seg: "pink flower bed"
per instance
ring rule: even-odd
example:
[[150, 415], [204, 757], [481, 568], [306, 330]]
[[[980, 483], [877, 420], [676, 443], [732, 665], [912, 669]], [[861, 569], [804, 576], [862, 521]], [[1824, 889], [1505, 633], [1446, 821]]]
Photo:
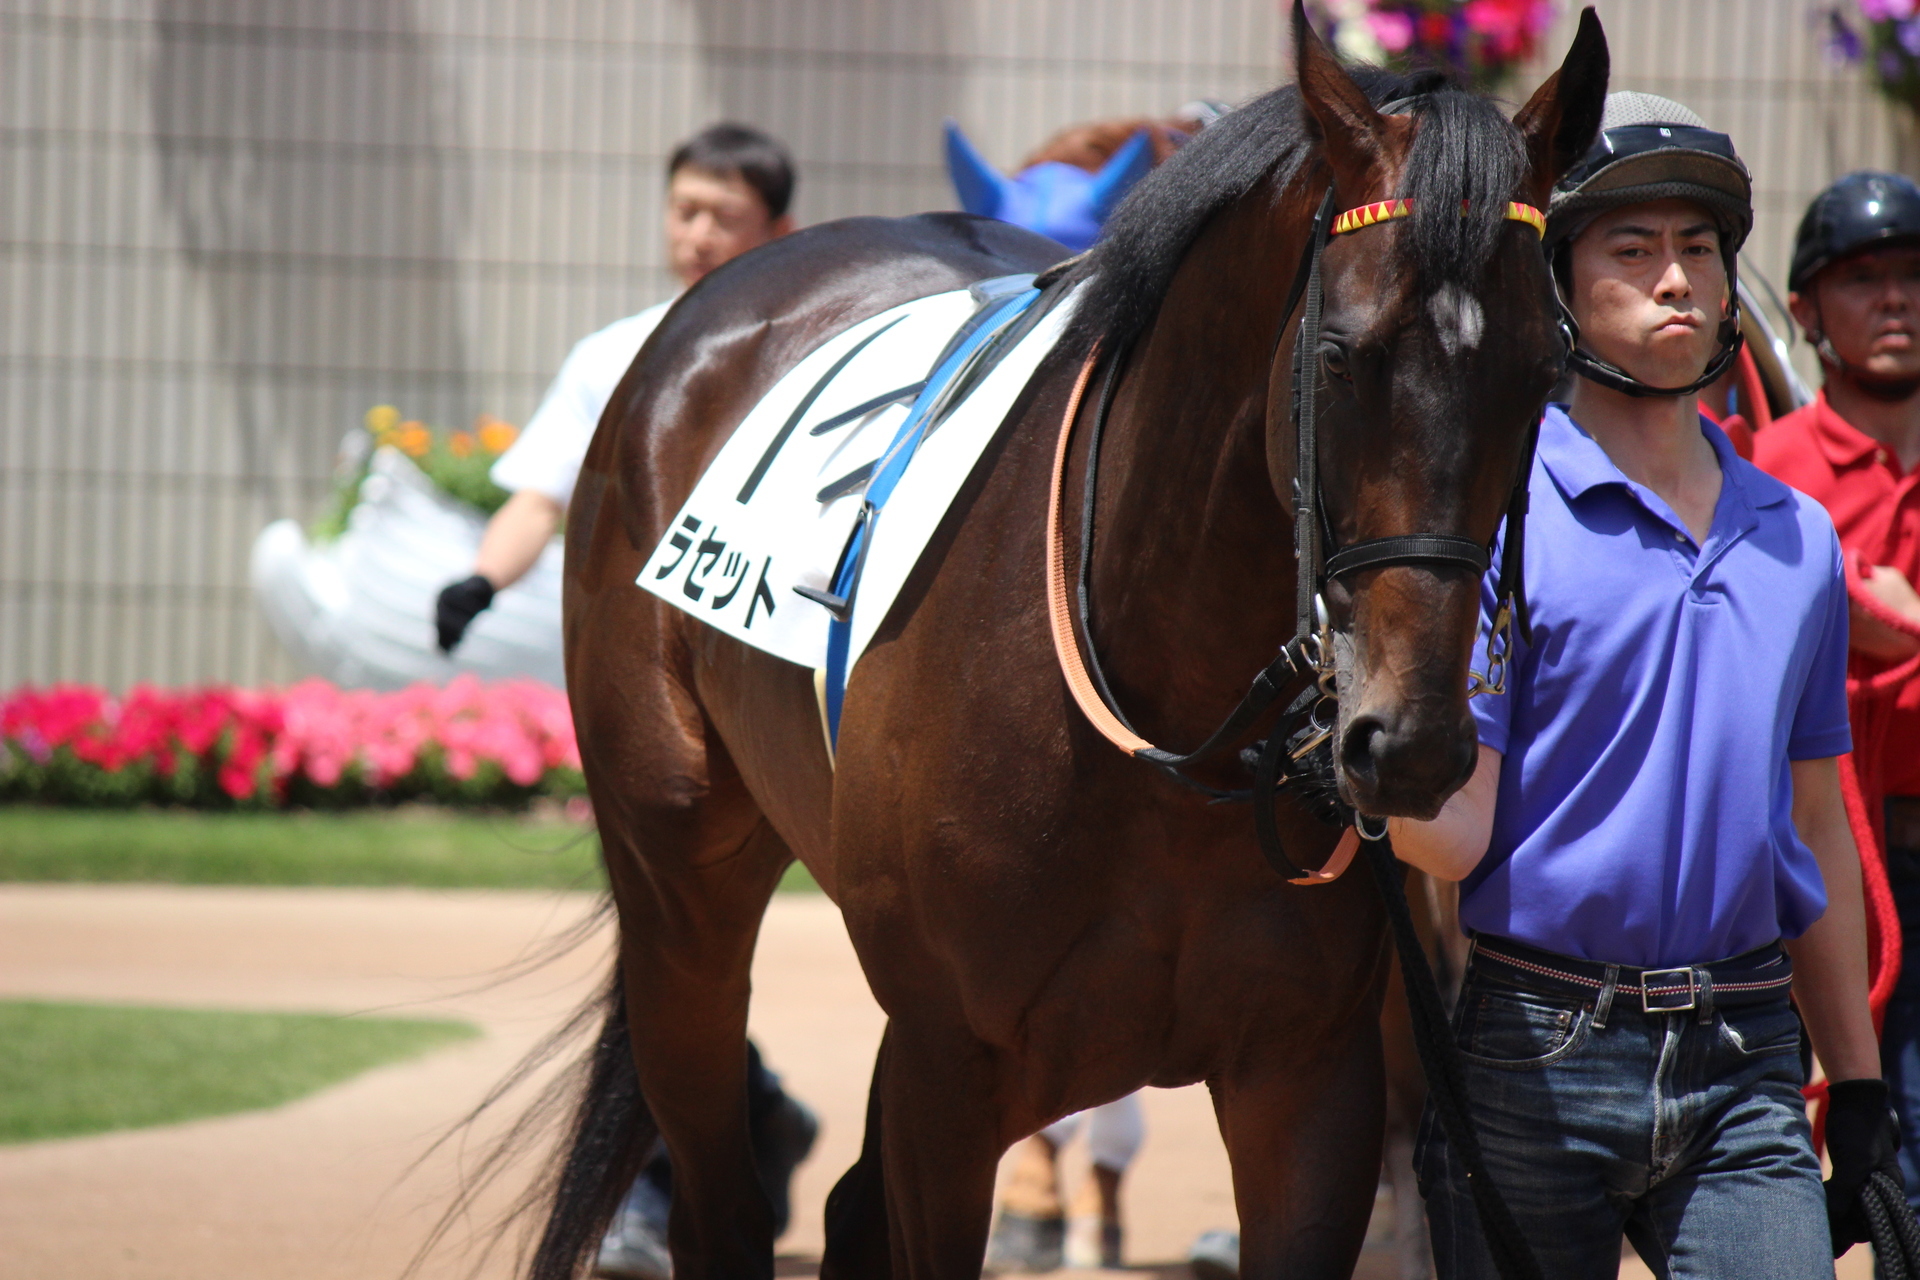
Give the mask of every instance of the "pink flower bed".
[[585, 791], [565, 692], [534, 681], [481, 682], [467, 675], [443, 687], [423, 684], [393, 693], [341, 689], [313, 679], [285, 689], [249, 690], [221, 687], [174, 691], [139, 686], [120, 699], [91, 686], [22, 687], [0, 701], [0, 798], [66, 804], [184, 803], [211, 806], [339, 805], [410, 799], [475, 804], [520, 804], [536, 795], [575, 796]]

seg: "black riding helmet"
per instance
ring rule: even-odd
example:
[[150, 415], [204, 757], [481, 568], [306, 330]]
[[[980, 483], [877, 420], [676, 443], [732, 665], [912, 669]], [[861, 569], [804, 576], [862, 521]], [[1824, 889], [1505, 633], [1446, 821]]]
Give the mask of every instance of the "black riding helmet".
[[[1855, 253], [1898, 243], [1920, 241], [1920, 187], [1903, 175], [1861, 170], [1836, 180], [1811, 203], [1797, 230], [1788, 288], [1804, 295], [1816, 276], [1828, 266]], [[1869, 396], [1889, 402], [1904, 401], [1920, 390], [1920, 378], [1884, 378], [1842, 360], [1824, 333], [1811, 330], [1807, 333], [1828, 372], [1844, 377]]]
[[1862, 170], [1838, 179], [1815, 198], [1798, 226], [1787, 287], [1802, 292], [1815, 274], [1834, 261], [1882, 241], [1920, 239], [1920, 187], [1904, 175]]
[[[1719, 378], [1737, 355], [1742, 342], [1736, 289], [1737, 253], [1752, 226], [1751, 179], [1727, 135], [1711, 130], [1699, 116], [1680, 103], [1653, 94], [1622, 92], [1607, 96], [1600, 135], [1586, 154], [1557, 185], [1550, 199], [1545, 242], [1553, 263], [1562, 320], [1569, 346], [1568, 365], [1582, 377], [1634, 396], [1676, 396], [1694, 393]], [[1579, 333], [1563, 294], [1571, 286], [1569, 245], [1574, 238], [1598, 215], [1620, 206], [1674, 198], [1689, 200], [1707, 208], [1718, 224], [1730, 291], [1729, 310], [1719, 329], [1721, 348], [1700, 377], [1684, 387], [1653, 387], [1579, 347]]]

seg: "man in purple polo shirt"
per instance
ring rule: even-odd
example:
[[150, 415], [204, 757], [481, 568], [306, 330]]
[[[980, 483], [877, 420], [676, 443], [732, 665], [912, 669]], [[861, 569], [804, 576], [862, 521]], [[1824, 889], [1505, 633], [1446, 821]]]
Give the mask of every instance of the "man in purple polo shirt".
[[[1848, 606], [1835, 531], [1819, 505], [1750, 466], [1696, 410], [1694, 392], [1722, 372], [1737, 346], [1733, 259], [1752, 222], [1749, 179], [1730, 142], [1677, 102], [1630, 92], [1609, 97], [1599, 140], [1552, 196], [1546, 240], [1576, 343], [1571, 402], [1548, 407], [1531, 476], [1526, 569], [1532, 641], [1513, 644], [1503, 692], [1473, 700], [1481, 743], [1478, 771], [1433, 822], [1390, 821], [1395, 850], [1409, 863], [1462, 883], [1461, 916], [1476, 942], [1455, 1025], [1487, 1165], [1550, 1278], [1615, 1277], [1623, 1232], [1658, 1276], [1799, 1280], [1833, 1276], [1832, 1257], [1866, 1235], [1859, 1191], [1875, 1168], [1896, 1172], [1893, 1131], [1868, 1004], [1861, 881], [1833, 759], [1850, 748], [1844, 691]], [[1458, 1161], [1428, 1114], [1418, 1160], [1441, 1278], [1495, 1276]], [[1789, 985], [1834, 1091], [1828, 1134], [1835, 1175], [1823, 1191], [1802, 1098], [1801, 1024], [1788, 1000]]]

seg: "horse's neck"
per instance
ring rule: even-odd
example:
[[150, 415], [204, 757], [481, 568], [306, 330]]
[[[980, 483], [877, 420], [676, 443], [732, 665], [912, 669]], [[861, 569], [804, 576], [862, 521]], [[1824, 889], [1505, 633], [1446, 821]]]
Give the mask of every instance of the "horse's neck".
[[1265, 440], [1270, 358], [1305, 233], [1275, 234], [1283, 220], [1261, 190], [1219, 216], [1189, 250], [1151, 328], [1135, 343], [1102, 450], [1092, 582], [1094, 633], [1119, 697], [1139, 707], [1143, 730], [1186, 731], [1223, 713], [1218, 690], [1243, 685], [1292, 633], [1291, 516], [1276, 496], [1267, 465]]

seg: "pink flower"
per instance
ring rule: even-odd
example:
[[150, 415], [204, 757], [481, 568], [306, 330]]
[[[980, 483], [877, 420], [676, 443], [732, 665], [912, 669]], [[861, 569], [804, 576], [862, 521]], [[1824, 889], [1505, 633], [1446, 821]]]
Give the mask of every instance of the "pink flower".
[[536, 788], [550, 770], [580, 768], [570, 711], [564, 692], [532, 681], [507, 681], [489, 685], [465, 675], [444, 687], [419, 684], [391, 694], [341, 690], [321, 680], [305, 680], [285, 690], [214, 687], [174, 691], [139, 686], [118, 701], [88, 686], [21, 687], [0, 700], [0, 743], [43, 763], [62, 747], [103, 773], [148, 766], [166, 778], [191, 758], [236, 800], [254, 796], [264, 783], [277, 802], [296, 779], [324, 790], [341, 786], [353, 773], [376, 789], [393, 788], [419, 769], [422, 753], [435, 746], [447, 775], [467, 782], [491, 764], [516, 788]]
[[1367, 20], [1375, 39], [1388, 53], [1401, 53], [1413, 43], [1415, 32], [1414, 20], [1404, 12], [1392, 10], [1370, 12]]
[[1901, 21], [1915, 16], [1916, 10], [1920, 10], [1920, 0], [1860, 0], [1860, 9], [1864, 17], [1870, 21]]

